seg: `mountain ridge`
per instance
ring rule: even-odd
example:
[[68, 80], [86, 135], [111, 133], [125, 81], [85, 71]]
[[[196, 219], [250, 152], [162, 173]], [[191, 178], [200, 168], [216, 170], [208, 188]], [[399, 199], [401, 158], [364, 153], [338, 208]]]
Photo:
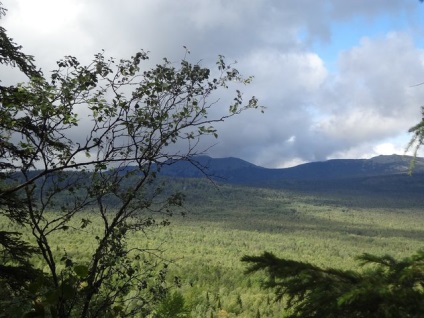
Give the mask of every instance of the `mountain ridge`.
[[[200, 177], [207, 176], [224, 180], [236, 182], [237, 180], [243, 183], [249, 180], [254, 181], [260, 179], [271, 179], [273, 180], [281, 178], [296, 179], [335, 179], [351, 177], [366, 177], [393, 174], [408, 174], [411, 170], [411, 163], [414, 158], [410, 156], [392, 155], [381, 155], [368, 159], [332, 159], [325, 161], [310, 162], [287, 168], [267, 168], [255, 165], [244, 160], [232, 157], [224, 158], [214, 158], [207, 156], [200, 156], [194, 157], [189, 161], [180, 161], [172, 165], [166, 166], [161, 170], [161, 174], [168, 176], [179, 177]], [[416, 157], [413, 173], [424, 173], [424, 158]]]
[[213, 158], [206, 156], [202, 156], [191, 158], [197, 164], [183, 161], [161, 168], [160, 175], [173, 178], [208, 178], [216, 182], [253, 187], [289, 190], [318, 194], [375, 195], [394, 198], [394, 197], [423, 202], [424, 182], [424, 158], [415, 158], [415, 166], [411, 177], [409, 173], [413, 157], [396, 155], [387, 155], [364, 159], [333, 159], [325, 161], [307, 163], [288, 168], [266, 168], [258, 166], [237, 158]]

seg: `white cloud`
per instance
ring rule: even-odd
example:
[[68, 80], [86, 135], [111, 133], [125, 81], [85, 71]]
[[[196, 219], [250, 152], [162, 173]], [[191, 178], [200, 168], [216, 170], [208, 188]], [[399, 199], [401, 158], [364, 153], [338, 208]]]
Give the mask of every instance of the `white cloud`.
[[[338, 72], [327, 77], [327, 81], [322, 91], [316, 95], [316, 102], [314, 106], [319, 116], [315, 118], [313, 130], [317, 136], [321, 136], [320, 143], [316, 146], [326, 150], [322, 153], [328, 158], [343, 157], [349, 154], [355, 157], [359, 157], [363, 154], [379, 154], [373, 150], [373, 143], [377, 143], [383, 139], [395, 139], [399, 134], [403, 134], [420, 119], [420, 111], [419, 106], [424, 99], [424, 89], [411, 87], [413, 83], [418, 83], [424, 72], [424, 66], [422, 62], [424, 51], [416, 48], [410, 36], [402, 33], [389, 33], [384, 38], [364, 38], [357, 46], [345, 51], [340, 55]], [[366, 145], [367, 149], [361, 148]]]
[[380, 144], [377, 144], [377, 145], [373, 147], [373, 150], [376, 154], [381, 155], [385, 155], [398, 154], [404, 152], [404, 146], [403, 148], [399, 147], [392, 143], [384, 143]]
[[327, 76], [327, 72], [323, 62], [318, 55], [311, 52], [299, 51], [301, 52], [284, 52], [274, 49], [261, 49], [253, 52], [241, 60], [240, 66], [254, 74], [255, 78], [254, 85], [254, 89], [262, 96], [267, 99], [285, 99], [292, 100], [293, 96], [298, 97], [305, 96], [309, 93], [314, 93], [323, 83]]

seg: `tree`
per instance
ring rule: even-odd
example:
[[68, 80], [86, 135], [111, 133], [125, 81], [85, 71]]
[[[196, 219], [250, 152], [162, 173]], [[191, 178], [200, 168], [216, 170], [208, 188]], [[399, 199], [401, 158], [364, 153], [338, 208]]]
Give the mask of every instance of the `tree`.
[[[20, 239], [20, 233], [15, 231], [0, 231], [0, 251], [2, 252], [0, 260], [0, 288], [2, 291], [2, 296], [0, 302], [0, 309], [6, 314], [9, 312], [19, 314], [23, 303], [30, 301], [30, 296], [27, 289], [30, 281], [33, 277], [37, 276], [41, 277], [43, 273], [34, 269], [28, 260], [37, 250], [27, 242]], [[6, 35], [6, 30], [0, 26], [0, 64], [18, 67], [22, 73], [29, 77], [40, 77], [41, 73], [35, 67], [32, 56], [27, 55], [21, 52], [21, 47], [16, 44]], [[19, 224], [23, 224], [23, 217], [24, 203], [15, 192], [6, 196], [0, 195], [0, 214], [4, 214], [13, 217], [14, 221]], [[2, 182], [5, 177], [4, 171], [6, 171], [11, 164], [3, 158], [6, 153], [5, 140], [2, 132], [0, 140], [0, 182], [0, 193], [6, 188]], [[5, 87], [0, 84], [0, 97], [4, 92], [11, 93], [16, 89], [13, 87]], [[0, 17], [6, 13], [0, 1]], [[7, 214], [3, 209], [7, 207], [8, 211]], [[0, 119], [2, 123], [4, 119]], [[11, 299], [16, 300], [11, 302]]]
[[275, 289], [276, 300], [286, 300], [287, 317], [353, 317], [422, 317], [424, 313], [424, 251], [420, 251], [411, 257], [398, 261], [388, 255], [380, 257], [368, 254], [364, 254], [358, 258], [362, 266], [368, 265], [367, 269], [362, 271], [340, 270], [332, 268], [324, 269], [308, 263], [278, 258], [271, 253], [266, 252], [259, 256], [243, 256], [242, 261], [250, 264], [246, 273], [261, 271], [266, 271], [267, 279], [264, 283], [264, 287]]
[[[21, 240], [17, 232], [1, 232], [0, 244], [5, 255], [2, 265], [17, 270], [31, 271], [37, 274], [21, 286], [30, 300], [32, 316], [43, 316], [46, 312], [55, 317], [94, 317], [147, 315], [166, 294], [165, 279], [166, 265], [161, 269], [145, 255], [147, 251], [140, 247], [128, 248], [125, 238], [133, 231], [144, 231], [153, 226], [166, 225], [174, 207], [182, 206], [184, 197], [180, 193], [169, 194], [156, 180], [162, 166], [172, 164], [179, 160], [190, 160], [197, 153], [200, 137], [208, 135], [218, 136], [214, 125], [251, 108], [259, 108], [255, 96], [245, 103], [239, 89], [225, 114], [212, 116], [210, 110], [222, 104], [218, 99], [209, 101], [219, 90], [228, 88], [231, 83], [248, 84], [252, 78], [243, 78], [233, 66], [226, 64], [223, 56], [219, 56], [217, 63], [217, 76], [213, 79], [209, 69], [183, 59], [179, 66], [167, 60], [151, 69], [142, 69], [144, 61], [148, 60], [148, 54], [142, 51], [127, 59], [118, 60], [105, 57], [104, 52], [97, 54], [90, 65], [83, 67], [75, 57], [68, 56], [61, 60], [49, 79], [35, 67], [33, 58], [21, 52], [21, 48], [12, 41], [1, 27], [0, 32], [0, 64], [16, 67], [29, 78], [27, 82], [9, 86], [0, 86], [0, 177], [0, 212], [12, 222], [31, 229], [35, 244]], [[80, 228], [76, 228], [72, 222], [87, 209], [101, 218], [103, 230], [95, 236], [96, 246], [88, 263], [79, 263], [65, 252], [54, 249], [53, 234], [64, 233], [70, 229], [83, 231], [92, 220], [82, 217]], [[16, 275], [5, 275], [0, 281], [7, 290], [2, 296], [16, 296], [20, 288], [13, 288]], [[28, 260], [31, 253], [37, 253], [48, 269], [44, 274], [34, 270]], [[10, 304], [6, 298], [2, 298], [3, 309]], [[141, 265], [134, 264], [133, 260], [145, 260]], [[157, 220], [158, 213], [165, 216], [163, 220]], [[23, 300], [20, 307], [25, 308]]]
[[[407, 151], [408, 150], [412, 148], [414, 152], [414, 158], [417, 156], [419, 148], [424, 144], [424, 106], [422, 106], [421, 109], [422, 114], [422, 118], [420, 122], [409, 129], [409, 133], [413, 134], [411, 139], [407, 147]], [[411, 163], [411, 167], [412, 169], [415, 162], [415, 160], [414, 159]], [[419, 0], [421, 3], [424, 2], [424, 0]], [[421, 84], [418, 85], [422, 85], [422, 82]]]
[[416, 157], [418, 153], [419, 148], [424, 144], [424, 107], [421, 108], [422, 114], [422, 119], [420, 122], [409, 129], [409, 133], [413, 133], [410, 141], [407, 147], [407, 149], [411, 149], [412, 148], [414, 152], [414, 157]]
[[167, 295], [165, 299], [161, 302], [156, 311], [153, 317], [162, 318], [187, 318], [191, 317], [190, 312], [190, 308], [186, 304], [184, 298], [181, 293], [175, 292]]

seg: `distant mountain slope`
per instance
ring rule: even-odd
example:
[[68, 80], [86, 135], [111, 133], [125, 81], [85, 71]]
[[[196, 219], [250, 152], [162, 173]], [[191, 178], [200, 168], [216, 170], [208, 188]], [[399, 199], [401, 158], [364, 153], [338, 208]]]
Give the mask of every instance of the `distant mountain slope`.
[[255, 165], [240, 159], [231, 157], [227, 158], [213, 158], [206, 156], [198, 156], [193, 158], [192, 157], [192, 162], [184, 161], [178, 161], [168, 166], [164, 166], [161, 171], [161, 175], [176, 177], [187, 177], [196, 178], [209, 176], [214, 179], [237, 183], [239, 178], [238, 175], [247, 172], [259, 170], [263, 171], [267, 169]]
[[207, 175], [213, 180], [224, 183], [257, 187], [264, 187], [289, 190], [313, 194], [343, 196], [377, 197], [389, 199], [393, 202], [398, 200], [420, 206], [424, 205], [424, 158], [416, 158], [414, 171], [412, 177], [408, 174], [412, 157], [395, 155], [380, 156], [369, 159], [341, 159], [307, 163], [295, 167], [279, 169], [269, 169], [257, 166], [237, 158], [227, 158], [215, 159], [204, 156], [195, 158], [198, 166], [203, 167], [202, 170], [189, 162], [180, 162], [163, 168], [160, 173], [165, 176], [176, 177], [203, 178]]
[[[322, 162], [315, 162], [303, 164], [298, 166], [286, 169], [285, 174], [283, 175], [301, 179], [335, 179], [351, 177], [369, 176], [373, 176], [395, 174], [407, 174], [409, 171], [412, 158], [413, 157], [396, 155], [385, 156], [381, 155], [370, 159], [335, 159]], [[424, 172], [424, 158], [417, 158], [414, 171], [416, 173]]]
[[[278, 169], [269, 169], [257, 166], [237, 158], [227, 158], [215, 159], [205, 156], [195, 157], [196, 166], [189, 162], [177, 162], [176, 164], [164, 167], [160, 173], [167, 176], [180, 177], [203, 177], [207, 175], [215, 180], [219, 180], [230, 183], [254, 185], [258, 183], [262, 185], [270, 183], [274, 184], [279, 181], [283, 182], [289, 180], [322, 180], [382, 176], [396, 174], [407, 174], [413, 157], [394, 155], [388, 156], [380, 156], [369, 159], [337, 159], [320, 162], [315, 162], [303, 164], [295, 167]], [[417, 158], [415, 163], [414, 174], [424, 173], [424, 158]]]

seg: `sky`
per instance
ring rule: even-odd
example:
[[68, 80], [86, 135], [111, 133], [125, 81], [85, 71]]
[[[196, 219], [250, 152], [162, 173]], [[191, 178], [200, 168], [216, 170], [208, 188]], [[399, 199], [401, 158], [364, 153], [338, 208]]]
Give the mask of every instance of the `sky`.
[[8, 13], [0, 22], [14, 41], [23, 46], [24, 52], [35, 56], [36, 64], [46, 72], [55, 68], [55, 62], [66, 55], [74, 55], [87, 64], [103, 48], [107, 55], [119, 58], [129, 57], [141, 49], [149, 52], [151, 60], [159, 62], [164, 56], [173, 62], [184, 58], [185, 45], [190, 51], [189, 61], [213, 68], [219, 54], [224, 55], [227, 61], [237, 61], [237, 69], [244, 75], [254, 75], [254, 83], [243, 88], [244, 97], [255, 95], [266, 109], [264, 115], [257, 111], [249, 111], [233, 118], [218, 127], [219, 137], [206, 153], [213, 157], [237, 157], [261, 166], [272, 168], [287, 167], [307, 162], [334, 159], [368, 158], [379, 155], [404, 154], [410, 137], [407, 130], [421, 120], [421, 107], [424, 103], [424, 85], [416, 85], [424, 82], [424, 5], [417, 0], [151, 0], [1, 0]]

